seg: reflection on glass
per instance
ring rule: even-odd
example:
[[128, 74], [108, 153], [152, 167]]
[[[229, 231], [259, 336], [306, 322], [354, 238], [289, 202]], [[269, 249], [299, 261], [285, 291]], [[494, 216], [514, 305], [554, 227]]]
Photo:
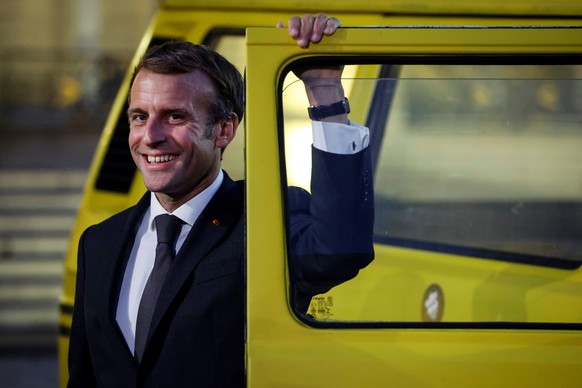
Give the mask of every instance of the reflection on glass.
[[[349, 97], [354, 111], [370, 111], [365, 122], [372, 130], [375, 200], [375, 261], [354, 279], [312, 299], [309, 312], [321, 321], [446, 322], [582, 322], [582, 282], [579, 268], [582, 263], [582, 93], [582, 66], [548, 65], [400, 65], [397, 78], [387, 80], [358, 78], [356, 69]], [[296, 143], [297, 128], [310, 128], [308, 121], [300, 121], [292, 112], [292, 83], [283, 92], [286, 170], [290, 183], [308, 185], [309, 168], [303, 142]], [[381, 88], [393, 88], [394, 93], [382, 93]], [[373, 95], [385, 97], [374, 101]], [[370, 97], [356, 99], [353, 95]]]

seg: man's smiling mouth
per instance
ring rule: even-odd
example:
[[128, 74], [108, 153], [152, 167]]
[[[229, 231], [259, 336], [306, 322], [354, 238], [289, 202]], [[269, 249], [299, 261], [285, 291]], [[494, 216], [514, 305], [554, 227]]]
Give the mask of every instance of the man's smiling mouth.
[[177, 158], [178, 157], [174, 155], [170, 155], [152, 156], [148, 155], [147, 158], [147, 162], [150, 163], [159, 163], [168, 162]]

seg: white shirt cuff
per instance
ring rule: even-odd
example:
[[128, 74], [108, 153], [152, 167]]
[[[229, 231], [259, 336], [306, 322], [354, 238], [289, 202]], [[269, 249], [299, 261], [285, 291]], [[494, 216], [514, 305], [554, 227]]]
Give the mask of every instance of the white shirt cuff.
[[332, 122], [312, 121], [313, 142], [313, 146], [318, 149], [327, 152], [338, 154], [354, 154], [368, 147], [369, 143], [369, 129], [351, 121], [347, 124], [344, 124]]

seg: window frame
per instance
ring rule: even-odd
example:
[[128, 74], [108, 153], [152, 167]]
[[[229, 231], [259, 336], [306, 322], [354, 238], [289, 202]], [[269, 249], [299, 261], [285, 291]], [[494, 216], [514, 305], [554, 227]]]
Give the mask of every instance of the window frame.
[[[389, 54], [361, 56], [326, 55], [297, 59], [286, 64], [279, 74], [277, 82], [277, 111], [281, 182], [281, 188], [289, 187], [286, 171], [285, 139], [285, 119], [283, 115], [283, 90], [285, 77], [296, 67], [335, 65], [339, 63], [347, 65], [386, 65], [390, 66], [407, 65], [532, 65], [582, 65], [582, 54], [472, 54], [466, 55], [446, 54], [424, 55], [393, 55]], [[293, 311], [294, 316], [311, 327], [319, 329], [345, 329], [352, 328], [375, 329], [390, 328], [459, 329], [562, 330], [582, 330], [582, 322], [516, 322], [494, 321], [480, 322], [458, 321], [436, 322], [350, 321], [319, 320]], [[373, 243], [436, 253], [442, 253], [474, 258], [537, 266], [570, 271], [578, 270], [582, 263], [574, 260], [546, 257], [526, 254], [501, 252], [492, 250], [468, 248], [443, 244], [396, 238], [380, 237], [375, 235]], [[369, 127], [372, 134], [381, 133], [380, 137], [372, 135], [370, 147], [377, 151], [382, 141], [388, 115], [383, 115], [384, 120], [374, 119], [374, 109], [390, 107], [392, 102], [385, 103], [387, 95], [375, 88], [370, 106], [370, 110], [366, 115], [365, 125]], [[288, 202], [284, 195], [283, 202], [285, 226], [287, 232], [289, 224]], [[373, 158], [374, 169], [378, 161], [376, 153]], [[286, 245], [290, 244], [289, 237], [286, 232]], [[287, 250], [285, 260], [289, 260], [289, 254]]]

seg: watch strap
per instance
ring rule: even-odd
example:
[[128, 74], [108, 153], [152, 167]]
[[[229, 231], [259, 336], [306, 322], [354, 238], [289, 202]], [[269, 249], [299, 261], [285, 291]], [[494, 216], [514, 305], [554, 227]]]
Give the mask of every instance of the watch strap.
[[344, 99], [334, 103], [328, 105], [324, 105], [312, 106], [308, 108], [309, 118], [314, 121], [319, 121], [326, 118], [333, 116], [350, 113], [350, 107], [348, 99], [344, 97]]

